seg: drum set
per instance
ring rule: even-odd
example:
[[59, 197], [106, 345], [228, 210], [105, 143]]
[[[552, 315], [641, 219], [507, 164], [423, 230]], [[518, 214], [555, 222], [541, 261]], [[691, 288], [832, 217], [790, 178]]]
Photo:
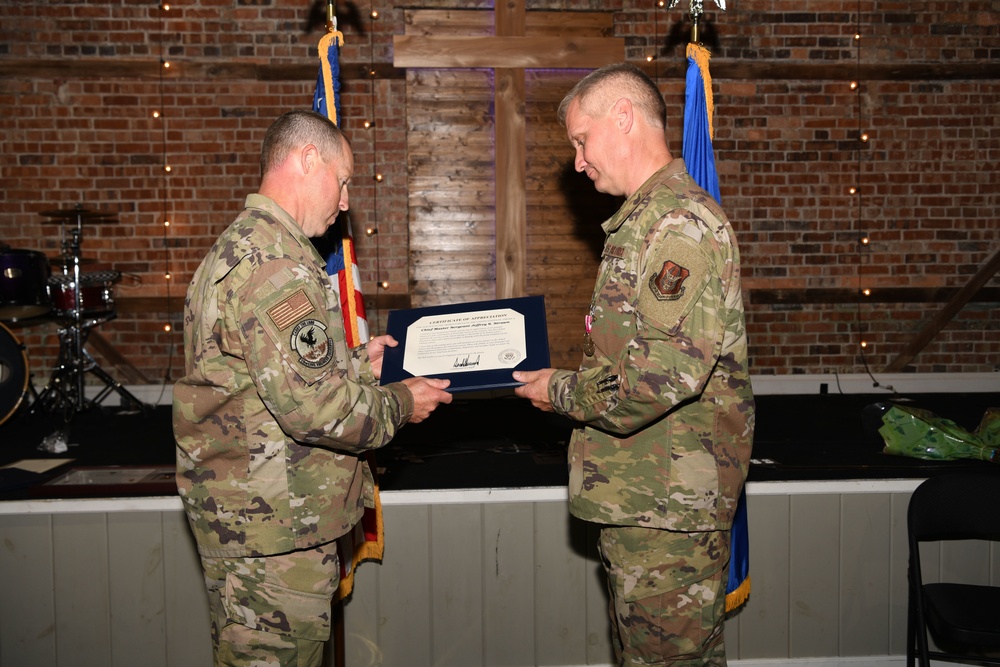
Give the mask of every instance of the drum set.
[[[122, 279], [119, 271], [84, 272], [83, 266], [95, 263], [81, 254], [84, 225], [116, 222], [112, 214], [92, 211], [79, 206], [69, 209], [45, 211], [40, 214], [63, 228], [62, 253], [52, 259], [37, 251], [13, 248], [0, 244], [0, 425], [12, 416], [28, 396], [32, 395], [31, 412], [41, 411], [68, 422], [74, 414], [98, 404], [112, 392], [120, 394], [123, 405], [143, 410], [147, 407], [97, 364], [84, 346], [91, 329], [116, 317], [113, 285]], [[46, 386], [39, 393], [31, 384], [25, 347], [5, 324], [27, 326], [54, 321], [58, 328], [59, 352], [56, 366]], [[88, 372], [104, 383], [89, 399], [85, 391], [85, 377]]]

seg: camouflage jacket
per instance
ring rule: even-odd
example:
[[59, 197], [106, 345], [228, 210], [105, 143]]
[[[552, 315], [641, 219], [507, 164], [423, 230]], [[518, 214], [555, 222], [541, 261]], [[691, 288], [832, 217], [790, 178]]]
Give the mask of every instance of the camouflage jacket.
[[607, 235], [591, 308], [594, 356], [584, 356], [579, 372], [557, 371], [549, 384], [549, 397], [556, 410], [583, 423], [572, 434], [569, 450], [570, 512], [581, 519], [612, 525], [633, 525], [680, 531], [728, 529], [747, 472], [752, 444], [755, 406], [749, 376], [738, 250], [731, 226], [719, 205], [691, 179], [681, 159], [675, 159], [648, 179], [603, 226]]
[[187, 293], [184, 318], [185, 374], [174, 386], [173, 423], [177, 447], [178, 487], [201, 554], [212, 557], [248, 557], [277, 554], [326, 543], [347, 532], [361, 518], [365, 502], [372, 503], [374, 490], [372, 474], [359, 454], [387, 443], [412, 412], [412, 395], [403, 384], [376, 386], [365, 347], [347, 349], [339, 303], [330, 285], [323, 260], [293, 219], [269, 198], [251, 194], [242, 213], [218, 239], [196, 273]]

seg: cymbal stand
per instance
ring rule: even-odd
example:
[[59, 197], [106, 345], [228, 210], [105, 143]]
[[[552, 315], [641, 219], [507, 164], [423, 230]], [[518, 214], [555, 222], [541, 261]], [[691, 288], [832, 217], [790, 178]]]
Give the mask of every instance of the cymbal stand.
[[[82, 300], [81, 245], [83, 217], [83, 209], [78, 204], [75, 229], [71, 230], [72, 240], [63, 242], [64, 254], [73, 258], [72, 268], [74, 296], [74, 306], [69, 324], [59, 329], [60, 349], [57, 366], [48, 384], [36, 398], [32, 410], [39, 406], [51, 415], [62, 415], [64, 422], [68, 422], [72, 416], [102, 402], [113, 391], [118, 393], [124, 404], [145, 412], [148, 407], [104, 370], [100, 366], [84, 347], [90, 329], [97, 325], [114, 317], [114, 313], [101, 319], [85, 319]], [[88, 372], [93, 374], [106, 385], [90, 400], [86, 399], [84, 377]]]

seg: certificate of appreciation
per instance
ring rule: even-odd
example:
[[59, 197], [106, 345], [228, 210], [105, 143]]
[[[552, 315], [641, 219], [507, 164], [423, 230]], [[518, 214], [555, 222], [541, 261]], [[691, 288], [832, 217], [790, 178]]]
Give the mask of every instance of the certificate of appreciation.
[[548, 367], [549, 356], [543, 297], [522, 297], [520, 298], [448, 305], [389, 312], [386, 331], [400, 343], [396, 348], [385, 348], [381, 381], [385, 384], [416, 376], [447, 378], [451, 380], [450, 392], [517, 386], [510, 373], [517, 368], [527, 370]]

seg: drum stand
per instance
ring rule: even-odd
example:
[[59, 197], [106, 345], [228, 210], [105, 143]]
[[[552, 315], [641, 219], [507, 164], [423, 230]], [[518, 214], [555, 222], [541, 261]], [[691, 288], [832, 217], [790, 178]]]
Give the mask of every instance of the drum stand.
[[[82, 234], [83, 210], [77, 217], [77, 224], [72, 233], [72, 240], [64, 243], [64, 256], [72, 259], [72, 284], [75, 288], [74, 307], [70, 314], [69, 323], [58, 331], [60, 348], [57, 366], [48, 384], [35, 398], [31, 411], [41, 408], [53, 416], [61, 415], [66, 423], [77, 413], [99, 404], [113, 391], [120, 394], [122, 405], [145, 412], [148, 407], [99, 366], [92, 356], [83, 348], [91, 328], [114, 317], [114, 311], [99, 318], [84, 318], [82, 298], [80, 241]], [[89, 371], [106, 385], [91, 399], [86, 398], [84, 378]]]

